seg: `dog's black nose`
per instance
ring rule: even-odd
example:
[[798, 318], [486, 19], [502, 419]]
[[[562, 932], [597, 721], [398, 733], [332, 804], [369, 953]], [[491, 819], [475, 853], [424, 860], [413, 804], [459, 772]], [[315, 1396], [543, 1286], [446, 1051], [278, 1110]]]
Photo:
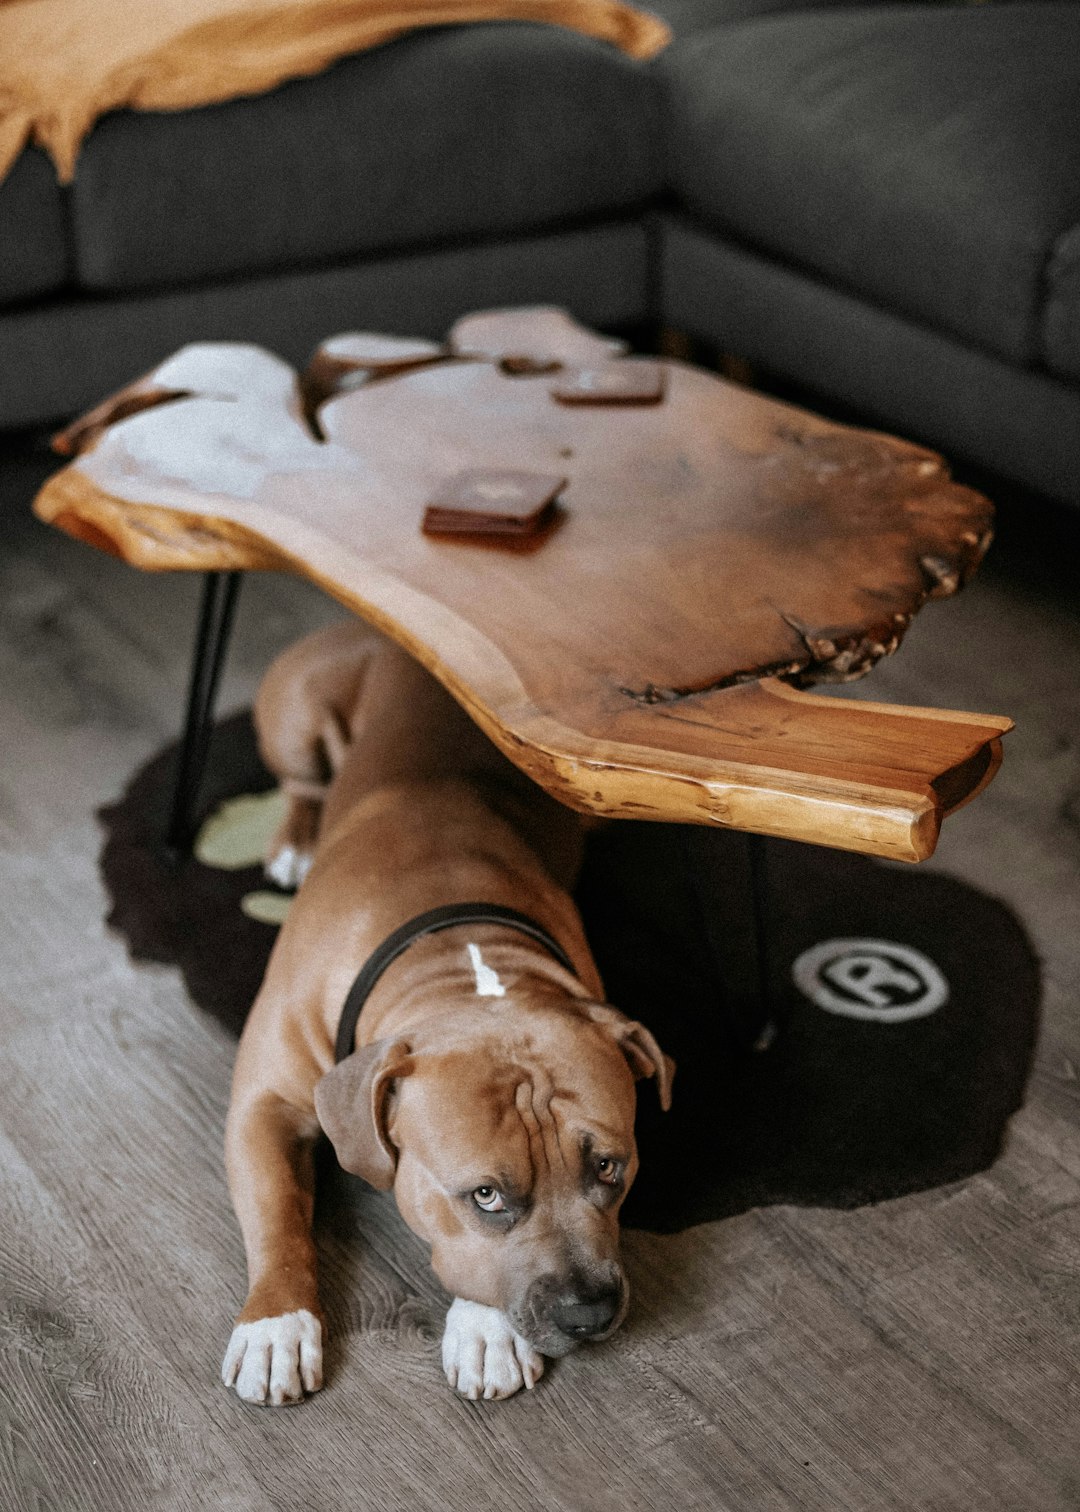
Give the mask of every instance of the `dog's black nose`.
[[621, 1298], [617, 1287], [583, 1298], [559, 1302], [551, 1311], [551, 1319], [562, 1332], [572, 1337], [582, 1339], [590, 1338], [602, 1333], [610, 1326], [618, 1311]]

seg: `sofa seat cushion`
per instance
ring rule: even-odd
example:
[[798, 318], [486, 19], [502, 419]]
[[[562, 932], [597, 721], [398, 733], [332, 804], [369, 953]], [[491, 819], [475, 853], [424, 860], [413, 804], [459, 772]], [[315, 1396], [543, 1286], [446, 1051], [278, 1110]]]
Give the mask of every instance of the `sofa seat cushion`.
[[65, 195], [57, 183], [55, 169], [44, 153], [37, 149], [23, 151], [0, 185], [0, 305], [14, 303], [60, 290], [71, 275]]
[[78, 277], [87, 290], [118, 292], [334, 262], [359, 255], [521, 233], [636, 208], [657, 190], [661, 176], [655, 85], [648, 68], [605, 44], [550, 25], [498, 23], [426, 30], [339, 63], [316, 77], [290, 82], [267, 94], [174, 114], [118, 112], [100, 121], [82, 150], [73, 190]]
[[670, 182], [698, 218], [757, 248], [891, 309], [1020, 363], [1043, 359], [1043, 279], [1054, 245], [1080, 214], [1080, 4], [1059, 0], [1025, 5], [947, 7], [917, 4], [775, 16], [692, 36], [663, 55]]

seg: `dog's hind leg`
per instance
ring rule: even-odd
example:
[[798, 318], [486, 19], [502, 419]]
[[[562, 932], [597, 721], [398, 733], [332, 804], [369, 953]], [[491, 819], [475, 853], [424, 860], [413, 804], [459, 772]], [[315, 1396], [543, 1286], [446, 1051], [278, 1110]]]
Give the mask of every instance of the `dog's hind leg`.
[[284, 888], [298, 887], [309, 869], [318, 834], [326, 789], [345, 757], [361, 697], [366, 669], [382, 644], [379, 636], [354, 619], [317, 631], [286, 649], [272, 664], [261, 683], [255, 702], [254, 714], [259, 750], [265, 764], [277, 777], [287, 800], [286, 812], [267, 849], [266, 873]]

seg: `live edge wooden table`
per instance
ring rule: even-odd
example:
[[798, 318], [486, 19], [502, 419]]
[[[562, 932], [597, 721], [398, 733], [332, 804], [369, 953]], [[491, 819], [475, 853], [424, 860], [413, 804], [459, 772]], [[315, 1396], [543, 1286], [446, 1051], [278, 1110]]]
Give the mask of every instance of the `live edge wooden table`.
[[[991, 505], [952, 479], [939, 456], [887, 436], [838, 426], [679, 362], [640, 360], [550, 308], [480, 313], [457, 322], [443, 344], [350, 333], [324, 342], [302, 375], [263, 349], [226, 343], [189, 346], [65, 431], [55, 445], [75, 459], [47, 483], [34, 504], [40, 518], [143, 569], [208, 572], [176, 825], [185, 822], [239, 572], [280, 568], [308, 577], [424, 662], [510, 758], [567, 805], [596, 814], [720, 827], [915, 861], [932, 854], [943, 819], [982, 789], [999, 766], [1006, 717], [830, 698], [805, 691], [809, 684], [857, 678], [894, 649], [925, 600], [953, 593], [974, 571], [991, 537]], [[539, 475], [558, 497], [533, 535], [423, 534], [424, 509], [464, 475], [497, 515], [523, 474]]]

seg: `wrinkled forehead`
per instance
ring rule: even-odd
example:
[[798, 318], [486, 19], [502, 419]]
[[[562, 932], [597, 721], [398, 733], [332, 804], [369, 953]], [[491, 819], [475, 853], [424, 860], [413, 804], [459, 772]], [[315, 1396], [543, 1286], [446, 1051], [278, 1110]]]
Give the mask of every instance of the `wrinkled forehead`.
[[415, 1072], [404, 1081], [399, 1091], [399, 1115], [411, 1149], [424, 1148], [436, 1165], [497, 1156], [503, 1166], [529, 1163], [532, 1143], [546, 1134], [624, 1146], [632, 1139], [635, 1102], [633, 1080], [617, 1049], [613, 1059], [591, 1045], [591, 1035], [579, 1047], [582, 1053], [577, 1060], [564, 1066], [524, 1055], [513, 1058], [493, 1054], [487, 1047], [417, 1056]]

